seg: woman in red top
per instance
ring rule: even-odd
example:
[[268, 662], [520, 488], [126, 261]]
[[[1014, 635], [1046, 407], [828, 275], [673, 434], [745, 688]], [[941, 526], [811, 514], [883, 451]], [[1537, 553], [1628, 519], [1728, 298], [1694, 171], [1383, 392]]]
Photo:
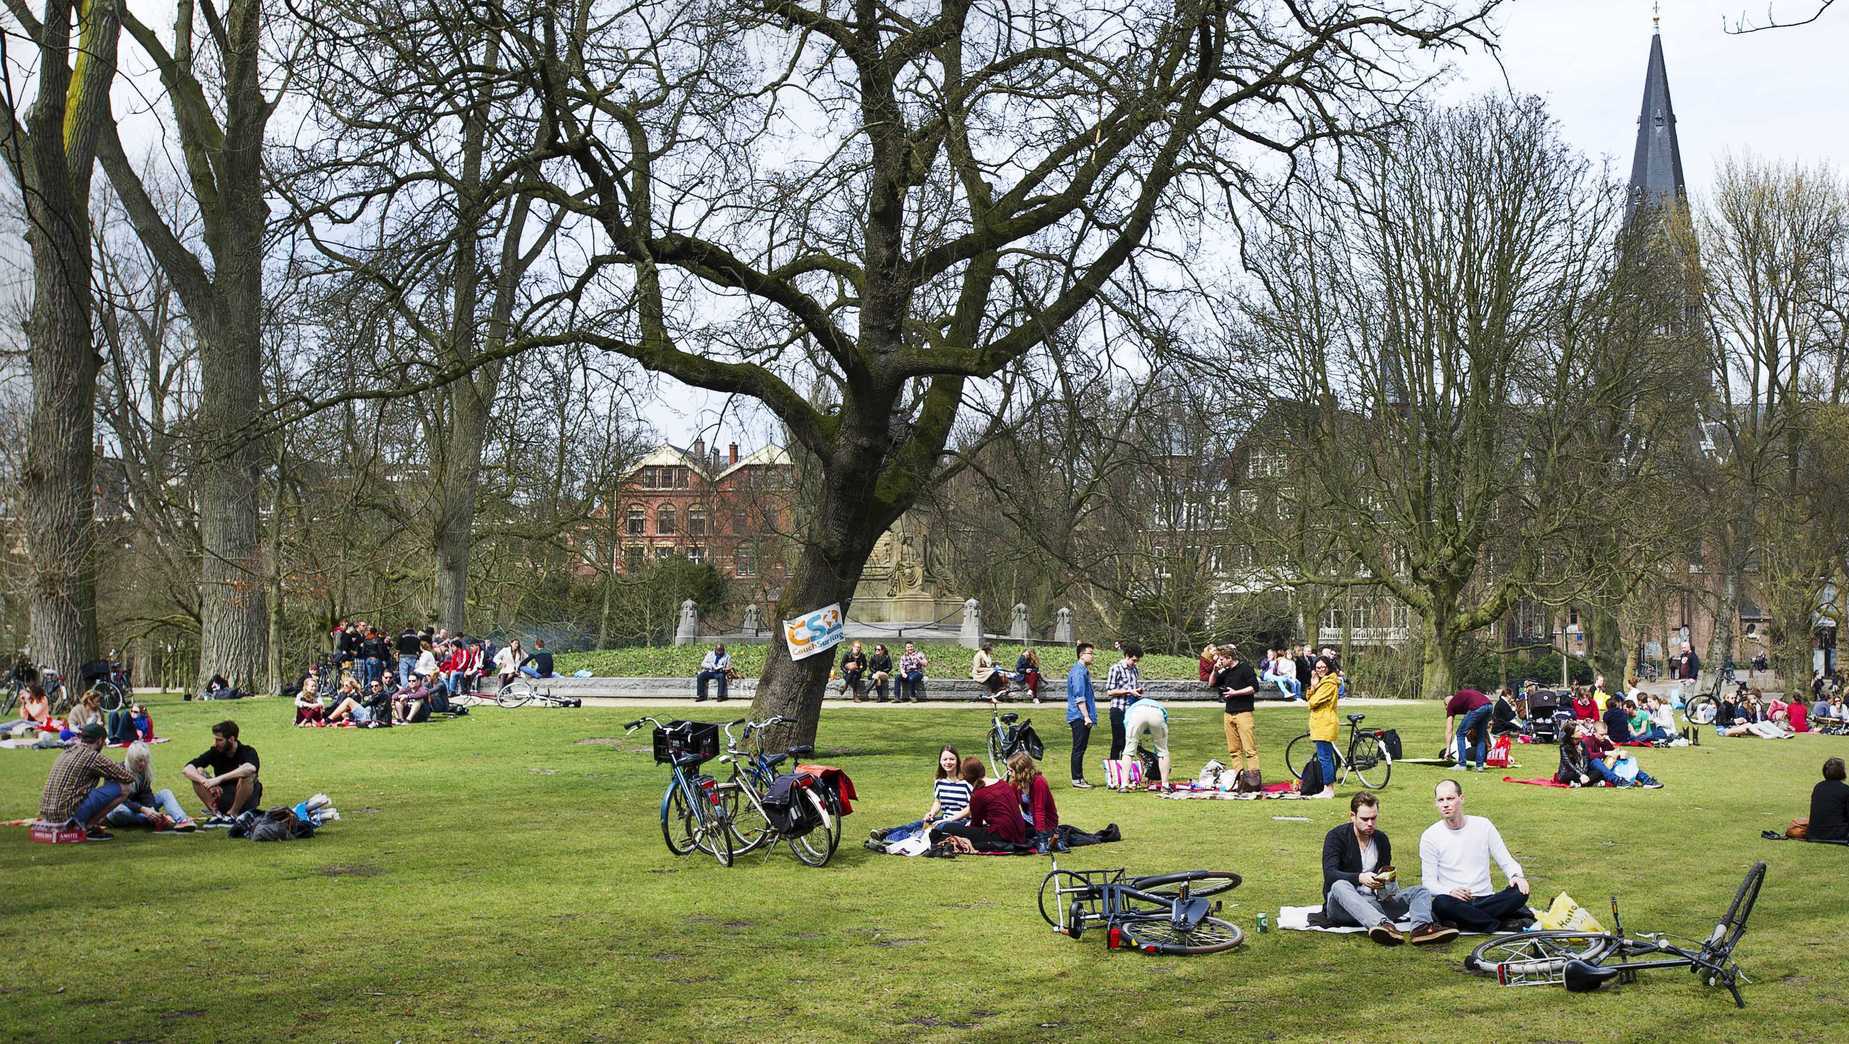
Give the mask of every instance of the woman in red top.
[[1590, 693], [1582, 686], [1574, 685], [1571, 707], [1575, 720], [1596, 720], [1599, 716], [1597, 705]]
[[1037, 836], [1052, 836], [1058, 831], [1059, 817], [1050, 787], [1031, 756], [1023, 750], [1010, 757], [1007, 763], [1011, 780], [1020, 798], [1022, 816]]
[[[936, 828], [939, 834], [966, 838], [978, 851], [1009, 851], [1028, 842], [1027, 825], [1021, 810], [1021, 793], [1015, 785], [1012, 770], [1009, 777], [976, 789], [970, 796], [967, 819], [943, 823]], [[977, 773], [981, 771], [980, 759], [972, 757], [964, 760], [966, 771], [974, 761]]]

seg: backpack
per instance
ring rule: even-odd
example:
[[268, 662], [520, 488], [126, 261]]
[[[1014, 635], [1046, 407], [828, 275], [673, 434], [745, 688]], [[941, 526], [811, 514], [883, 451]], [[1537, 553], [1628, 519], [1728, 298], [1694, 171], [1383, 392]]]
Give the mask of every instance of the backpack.
[[1322, 765], [1319, 759], [1312, 758], [1304, 767], [1300, 780], [1299, 793], [1306, 796], [1320, 793], [1328, 787], [1328, 782], [1323, 778]]
[[785, 773], [776, 777], [762, 800], [763, 807], [771, 827], [786, 837], [802, 837], [820, 825], [820, 818], [809, 796], [809, 790], [814, 784], [813, 777], [791, 773]]
[[1396, 730], [1389, 729], [1381, 731], [1381, 738], [1390, 757], [1396, 761], [1402, 759], [1402, 745], [1401, 740]]

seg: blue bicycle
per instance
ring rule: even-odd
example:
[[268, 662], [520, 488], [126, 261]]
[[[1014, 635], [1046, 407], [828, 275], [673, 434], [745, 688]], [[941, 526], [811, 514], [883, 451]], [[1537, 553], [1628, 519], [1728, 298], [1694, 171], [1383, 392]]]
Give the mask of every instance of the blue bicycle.
[[624, 726], [630, 734], [646, 723], [654, 724], [653, 742], [655, 762], [671, 766], [671, 777], [660, 806], [660, 823], [665, 843], [673, 854], [684, 856], [699, 848], [711, 853], [722, 866], [732, 865], [734, 852], [729, 810], [715, 778], [699, 771], [700, 764], [719, 755], [717, 724], [683, 721], [663, 722], [649, 715]]
[[[786, 841], [794, 855], [805, 864], [818, 867], [826, 864], [837, 849], [842, 829], [838, 801], [831, 789], [807, 775], [778, 774], [779, 765], [813, 753], [812, 746], [796, 746], [772, 757], [762, 750], [761, 731], [789, 720], [779, 715], [759, 723], [740, 718], [721, 727], [727, 739], [722, 761], [731, 765], [731, 778], [718, 786], [737, 854], [774, 846], [779, 840]], [[742, 742], [749, 743], [755, 735], [760, 740], [755, 749], [743, 749], [731, 729], [743, 725]]]

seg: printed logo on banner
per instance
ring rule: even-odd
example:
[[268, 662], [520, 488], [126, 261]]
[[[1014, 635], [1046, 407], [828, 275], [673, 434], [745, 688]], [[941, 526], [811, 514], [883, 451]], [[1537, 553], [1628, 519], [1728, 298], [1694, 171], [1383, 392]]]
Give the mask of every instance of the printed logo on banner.
[[792, 659], [797, 660], [829, 650], [841, 642], [845, 633], [845, 621], [838, 602], [795, 618], [785, 620], [783, 624], [786, 641]]

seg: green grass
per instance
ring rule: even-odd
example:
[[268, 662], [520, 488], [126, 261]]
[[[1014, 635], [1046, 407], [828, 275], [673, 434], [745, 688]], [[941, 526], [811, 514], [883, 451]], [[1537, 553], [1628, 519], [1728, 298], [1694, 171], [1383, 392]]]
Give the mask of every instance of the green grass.
[[[1770, 862], [1768, 884], [1738, 955], [1752, 977], [1745, 1013], [1679, 972], [1599, 995], [1505, 989], [1457, 971], [1467, 947], [1383, 950], [1356, 936], [1252, 934], [1242, 952], [1198, 958], [1146, 958], [1051, 934], [1032, 900], [1048, 861], [1038, 858], [903, 859], [870, 855], [849, 842], [828, 868], [803, 868], [783, 849], [724, 870], [708, 857], [673, 858], [662, 845], [655, 814], [665, 775], [650, 759], [646, 732], [624, 738], [619, 709], [478, 711], [469, 719], [386, 732], [290, 730], [282, 701], [203, 705], [157, 701], [157, 772], [171, 786], [215, 719], [230, 713], [264, 757], [264, 778], [276, 802], [328, 791], [346, 817], [315, 840], [262, 846], [212, 833], [184, 839], [121, 832], [114, 843], [56, 847], [29, 844], [22, 829], [0, 835], [0, 873], [11, 908], [0, 934], [9, 969], [0, 987], [0, 1039], [663, 1039], [1144, 1040], [1165, 1039], [1824, 1039], [1849, 1002], [1839, 960], [1849, 918], [1840, 891], [1849, 851], [1758, 838], [1800, 812], [1823, 757], [1849, 748], [1840, 738], [1710, 741], [1697, 749], [1644, 752], [1645, 767], [1669, 783], [1661, 792], [1561, 792], [1468, 778], [1468, 810], [1494, 818], [1544, 898], [1564, 889], [1596, 911], [1616, 892], [1632, 929], [1703, 934], [1753, 859]], [[1250, 930], [1257, 911], [1317, 901], [1321, 835], [1344, 818], [1344, 802], [1178, 802], [1068, 789], [1058, 708], [1027, 708], [1050, 743], [1048, 766], [1065, 820], [1091, 828], [1121, 823], [1126, 841], [1066, 856], [1065, 867], [1232, 868], [1247, 877], [1227, 915]], [[987, 717], [976, 710], [830, 709], [820, 739], [826, 757], [851, 771], [861, 793], [847, 836], [918, 815], [939, 742], [977, 749]], [[1383, 820], [1409, 873], [1439, 770], [1401, 765], [1385, 795]], [[32, 816], [50, 753], [0, 750], [0, 817]], [[1173, 749], [1190, 770], [1223, 748], [1215, 712], [1177, 708]], [[1369, 722], [1397, 726], [1415, 751], [1437, 746], [1435, 711], [1371, 707]], [[1260, 738], [1273, 760], [1304, 720], [1301, 707], [1261, 710]], [[1553, 748], [1530, 752], [1524, 774], [1546, 774]]]
[[[558, 654], [555, 668], [564, 675], [587, 668], [596, 676], [637, 677], [692, 677], [709, 645], [629, 647]], [[974, 651], [951, 643], [925, 643], [920, 647], [929, 661], [928, 676], [968, 678]], [[1147, 653], [1139, 664], [1145, 678], [1197, 680], [1197, 660], [1191, 657]], [[1063, 678], [1074, 662], [1072, 646], [1039, 646], [1043, 677], [1055, 680]], [[734, 643], [728, 649], [736, 668], [749, 678], [762, 672], [767, 645]], [[998, 643], [995, 655], [1002, 668], [1011, 669], [1022, 647]], [[1117, 656], [1108, 648], [1099, 653], [1093, 669], [1099, 680]], [[896, 662], [903, 643], [888, 642]], [[870, 652], [874, 643], [865, 642], [865, 648]], [[833, 657], [839, 662], [840, 650]]]

